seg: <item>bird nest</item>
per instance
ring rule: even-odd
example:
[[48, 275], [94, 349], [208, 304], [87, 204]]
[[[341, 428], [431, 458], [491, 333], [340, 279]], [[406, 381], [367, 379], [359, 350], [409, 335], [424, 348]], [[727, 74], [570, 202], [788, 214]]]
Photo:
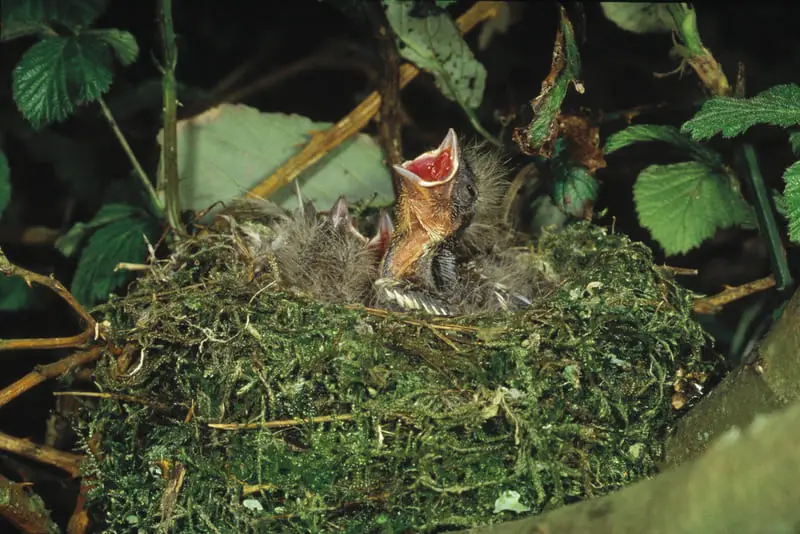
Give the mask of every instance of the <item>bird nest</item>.
[[707, 338], [691, 317], [691, 296], [663, 275], [646, 247], [582, 222], [555, 233], [545, 233], [531, 249], [539, 260], [530, 264], [553, 283], [520, 312], [440, 317], [326, 303], [280, 288], [270, 280], [268, 270], [254, 272], [252, 259], [230, 247], [230, 234], [209, 232], [192, 238], [134, 283], [128, 295], [98, 309], [126, 353], [107, 356], [98, 367], [97, 383], [109, 396], [82, 411], [77, 427], [90, 457], [86, 464], [89, 514], [103, 532], [296, 532], [436, 532], [508, 520], [608, 492], [652, 474], [662, 454], [663, 439], [679, 415], [669, 398], [689, 380], [703, 381], [711, 366], [700, 357]]

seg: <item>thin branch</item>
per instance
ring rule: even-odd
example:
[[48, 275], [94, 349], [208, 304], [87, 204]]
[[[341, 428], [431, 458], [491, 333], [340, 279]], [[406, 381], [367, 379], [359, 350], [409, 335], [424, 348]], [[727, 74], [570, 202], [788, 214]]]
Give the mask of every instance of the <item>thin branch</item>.
[[712, 296], [699, 299], [694, 302], [693, 307], [694, 312], [702, 314], [713, 314], [717, 312], [726, 304], [745, 297], [768, 289], [774, 287], [776, 283], [773, 275], [738, 286], [728, 286], [721, 292]]
[[23, 438], [19, 438], [0, 432], [0, 450], [8, 451], [38, 462], [54, 466], [67, 472], [71, 475], [76, 477], [80, 475], [80, 464], [86, 458], [82, 455], [61, 451], [48, 446], [36, 444], [29, 440]]
[[[254, 187], [249, 193], [257, 198], [268, 198], [277, 190], [288, 184], [330, 152], [363, 128], [379, 111], [381, 99], [377, 92], [373, 92], [350, 113], [329, 129], [313, 133], [309, 142], [295, 155], [273, 174]], [[464, 14], [456, 22], [462, 34], [467, 33], [481, 22], [495, 17], [499, 10], [500, 2], [478, 1]], [[399, 77], [399, 85], [402, 89], [421, 72], [411, 63], [401, 65]]]
[[104, 115], [123, 149], [127, 155], [135, 171], [136, 175], [149, 195], [153, 206], [160, 211], [163, 211], [163, 206], [153, 186], [144, 170], [135, 155], [132, 149], [117, 123], [110, 109], [101, 95], [98, 100]]
[[339, 421], [351, 420], [353, 416], [348, 414], [342, 414], [331, 416], [319, 416], [306, 419], [296, 419], [269, 421], [260, 423], [239, 424], [235, 423], [223, 424], [225, 423], [209, 423], [208, 427], [216, 429], [233, 431], [238, 430], [243, 430], [265, 428], [279, 428], [299, 425], [307, 423], [317, 423]]
[[42, 366], [35, 370], [29, 373], [0, 391], [0, 408], [27, 391], [51, 378], [55, 378], [64, 374], [76, 367], [82, 366], [99, 358], [102, 353], [102, 347], [98, 346], [84, 352], [75, 353], [54, 363]]
[[53, 291], [70, 305], [85, 323], [85, 330], [80, 334], [69, 337], [0, 340], [0, 351], [27, 349], [46, 349], [75, 347], [83, 345], [93, 337], [97, 328], [97, 323], [88, 313], [75, 298], [61, 283], [51, 276], [45, 276], [12, 264], [0, 248], [0, 273], [9, 276], [18, 276], [23, 278], [29, 286], [34, 283], [47, 287]]

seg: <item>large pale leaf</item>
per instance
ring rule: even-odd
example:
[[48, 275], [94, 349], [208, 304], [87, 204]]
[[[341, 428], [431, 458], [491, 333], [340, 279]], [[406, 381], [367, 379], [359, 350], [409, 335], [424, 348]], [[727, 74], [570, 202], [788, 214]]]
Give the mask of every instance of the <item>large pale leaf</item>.
[[698, 246], [705, 240], [713, 236], [718, 229], [751, 222], [753, 218], [752, 210], [742, 197], [729, 177], [715, 172], [707, 166], [698, 162], [685, 162], [669, 165], [653, 165], [640, 172], [634, 188], [634, 198], [640, 222], [644, 227], [648, 228], [667, 254], [683, 253]]
[[784, 127], [788, 127], [800, 124], [800, 86], [793, 84], [785, 84], [772, 87], [751, 98], [744, 99], [718, 96], [708, 100], [696, 114], [682, 126], [682, 131], [691, 134], [693, 138], [700, 140], [708, 139], [720, 133], [726, 138], [734, 137], [744, 132], [753, 125], [761, 123]]
[[482, 64], [476, 60], [452, 19], [443, 9], [429, 9], [423, 14], [420, 5], [409, 1], [383, 0], [387, 18], [397, 38], [400, 55], [420, 68], [432, 74], [439, 89], [446, 97], [468, 108], [477, 108], [482, 102], [485, 85], [486, 71]]
[[[178, 122], [178, 154], [182, 209], [204, 210], [217, 201], [228, 202], [234, 198], [243, 196], [264, 178], [270, 175], [302, 148], [312, 132], [327, 128], [331, 124], [314, 122], [303, 116], [278, 113], [263, 113], [253, 108], [242, 105], [224, 104], [189, 120]], [[359, 134], [326, 156], [316, 165], [299, 178], [304, 199], [312, 199], [321, 210], [332, 206], [339, 195], [345, 195], [350, 202], [374, 199], [375, 204], [389, 204], [393, 199], [391, 175], [384, 164], [381, 148], [367, 135]], [[296, 206], [294, 188], [290, 186], [278, 192], [270, 199], [289, 209]], [[159, 136], [159, 143], [163, 138], [163, 131]]]

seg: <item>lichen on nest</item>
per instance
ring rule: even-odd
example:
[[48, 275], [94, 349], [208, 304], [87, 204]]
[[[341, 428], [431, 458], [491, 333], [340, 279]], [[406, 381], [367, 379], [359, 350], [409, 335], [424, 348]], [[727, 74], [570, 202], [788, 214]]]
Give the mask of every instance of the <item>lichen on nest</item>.
[[[679, 375], [703, 376], [711, 366], [700, 357], [707, 338], [690, 316], [691, 296], [662, 275], [646, 247], [583, 222], [541, 237], [535, 248], [541, 264], [555, 270], [559, 282], [522, 312], [442, 318], [325, 304], [271, 287], [267, 274], [253, 278], [250, 262], [231, 250], [229, 236], [210, 233], [192, 240], [137, 281], [125, 298], [117, 298], [97, 311], [112, 324], [119, 345], [129, 345], [129, 359], [109, 355], [98, 368], [97, 381], [101, 389], [126, 395], [101, 401], [83, 412], [78, 427], [90, 453], [85, 472], [90, 477], [89, 512], [100, 528], [106, 532], [151, 531], [169, 524], [169, 532], [437, 532], [510, 519], [610, 491], [653, 473], [662, 452], [662, 439], [678, 416], [668, 401]], [[518, 492], [522, 512], [494, 510], [507, 491]], [[180, 485], [169, 477], [177, 465], [182, 472]]]

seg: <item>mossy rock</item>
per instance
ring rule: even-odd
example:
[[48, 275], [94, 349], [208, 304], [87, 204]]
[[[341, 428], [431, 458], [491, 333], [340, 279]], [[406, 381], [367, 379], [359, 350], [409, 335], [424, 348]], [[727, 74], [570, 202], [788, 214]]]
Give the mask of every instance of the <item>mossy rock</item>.
[[576, 224], [558, 233], [544, 235], [535, 246], [544, 266], [554, 270], [559, 282], [523, 313], [451, 318], [437, 318], [323, 304], [272, 289], [266, 281], [250, 280], [247, 264], [228, 249], [223, 239], [209, 238], [162, 263], [137, 282], [127, 297], [116, 299], [99, 311], [111, 323], [117, 342], [130, 348], [129, 358], [109, 355], [98, 369], [98, 384], [113, 395], [84, 411], [78, 426], [91, 454], [85, 470], [90, 480], [89, 512], [98, 529], [111, 532], [153, 532], [168, 525], [171, 533], [236, 532], [439, 532], [512, 519], [611, 491], [654, 473], [665, 435], [680, 415], [669, 404], [676, 384], [686, 376], [705, 377], [711, 365], [700, 357], [707, 338], [691, 317], [691, 297], [655, 268], [648, 248], [587, 224]]

